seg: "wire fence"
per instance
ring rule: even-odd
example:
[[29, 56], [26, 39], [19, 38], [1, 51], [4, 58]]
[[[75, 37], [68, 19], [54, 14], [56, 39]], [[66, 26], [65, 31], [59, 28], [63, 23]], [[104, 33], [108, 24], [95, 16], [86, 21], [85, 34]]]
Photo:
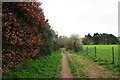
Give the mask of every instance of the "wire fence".
[[86, 54], [93, 57], [103, 59], [101, 60], [106, 60], [114, 64], [117, 64], [118, 62], [118, 47], [116, 46], [84, 46], [84, 50]]

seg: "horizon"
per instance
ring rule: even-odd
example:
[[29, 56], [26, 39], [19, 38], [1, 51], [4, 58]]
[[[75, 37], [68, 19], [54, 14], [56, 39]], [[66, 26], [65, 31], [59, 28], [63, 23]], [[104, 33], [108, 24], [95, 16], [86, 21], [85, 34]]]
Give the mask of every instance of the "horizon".
[[[89, 34], [93, 37], [94, 34], [92, 35], [89, 33], [84, 35], [84, 36], [82, 37], [78, 34], [76, 34], [72, 33], [75, 35], [79, 35], [80, 37], [80, 38], [84, 38], [85, 36], [85, 35], [88, 35]], [[68, 38], [73, 34], [70, 34], [70, 36], [61, 35], [57, 35], [60, 37], [61, 36], [69, 37]], [[113, 35], [118, 38], [120, 38], [120, 36], [116, 36], [113, 34], [111, 35]], [[106, 34], [110, 34], [112, 33], [104, 33]], [[103, 33], [97, 33], [100, 34], [105, 34]]]

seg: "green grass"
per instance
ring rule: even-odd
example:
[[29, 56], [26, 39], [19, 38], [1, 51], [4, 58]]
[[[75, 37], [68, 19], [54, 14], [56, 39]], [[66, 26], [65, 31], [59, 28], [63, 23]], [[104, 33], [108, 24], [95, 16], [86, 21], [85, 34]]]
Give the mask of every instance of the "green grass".
[[88, 46], [88, 51], [89, 55], [94, 56], [95, 54], [94, 55], [95, 51], [95, 48], [94, 47], [96, 46], [96, 55], [97, 57], [105, 60], [109, 60], [109, 62], [112, 62], [112, 47], [114, 47], [114, 55], [115, 59], [113, 60], [115, 60], [115, 64], [119, 63], [118, 62], [118, 45], [85, 45], [83, 47], [85, 51]]
[[45, 57], [41, 56], [37, 56], [37, 58], [31, 61], [22, 62], [17, 65], [14, 65], [12, 70], [11, 68], [9, 72], [5, 72], [3, 73], [3, 77], [8, 78], [57, 78], [61, 76], [62, 75], [58, 72], [62, 69], [61, 68], [59, 65], [61, 60], [61, 57], [60, 50], [57, 51], [52, 54], [53, 55], [43, 56]]
[[89, 76], [85, 74], [87, 73], [85, 73], [81, 70], [82, 66], [78, 60], [77, 61], [78, 57], [76, 56], [71, 55], [73, 56], [68, 56], [69, 64], [71, 71], [71, 73], [75, 76], [73, 77], [80, 78], [87, 78]]

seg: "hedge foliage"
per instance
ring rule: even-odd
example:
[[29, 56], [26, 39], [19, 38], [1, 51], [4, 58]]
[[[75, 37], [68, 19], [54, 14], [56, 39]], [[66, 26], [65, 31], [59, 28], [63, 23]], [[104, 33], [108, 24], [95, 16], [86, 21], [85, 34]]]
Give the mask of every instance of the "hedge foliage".
[[51, 54], [52, 50], [53, 50], [53, 46], [51, 45], [55, 45], [53, 41], [54, 36], [55, 34], [54, 30], [52, 30], [48, 22], [48, 20], [46, 20], [42, 9], [40, 6], [41, 6], [41, 3], [39, 2], [3, 2], [2, 7], [2, 27], [2, 52], [3, 62], [2, 66], [4, 71], [8, 71], [12, 66], [15, 63], [19, 63], [20, 61], [24, 61], [33, 59], [38, 53], [41, 55]]

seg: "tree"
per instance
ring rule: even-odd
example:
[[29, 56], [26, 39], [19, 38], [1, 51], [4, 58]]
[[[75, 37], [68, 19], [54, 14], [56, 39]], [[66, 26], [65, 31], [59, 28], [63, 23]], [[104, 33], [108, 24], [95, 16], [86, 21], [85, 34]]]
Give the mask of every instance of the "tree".
[[117, 37], [112, 34], [109, 34], [109, 41], [110, 43], [108, 44], [117, 44], [119, 41]]
[[53, 50], [54, 51], [55, 51], [59, 49], [60, 47], [59, 39], [58, 36], [58, 32], [57, 34], [54, 30], [53, 33], [54, 33], [53, 42], [53, 48], [52, 46]]
[[39, 54], [45, 55], [49, 54], [49, 56], [52, 52], [52, 49], [53, 45], [52, 47], [53, 43], [53, 37], [55, 37], [52, 29], [50, 29], [51, 27], [49, 24], [48, 27], [44, 27], [42, 31], [42, 34], [40, 35], [41, 37], [41, 44], [42, 42], [40, 49], [40, 53]]
[[67, 38], [68, 40], [67, 36], [60, 36], [59, 39], [59, 41], [58, 41], [60, 45], [60, 47], [65, 47], [67, 42]]
[[98, 33], [94, 33], [93, 38], [94, 45], [95, 44], [99, 44], [100, 39], [100, 35]]
[[82, 43], [85, 45], [88, 45], [93, 44], [93, 38], [88, 32], [88, 35], [84, 35], [86, 36], [82, 39]]
[[116, 38], [113, 34], [102, 33], [104, 34], [100, 34], [100, 44], [117, 44], [118, 42], [117, 36]]
[[72, 49], [76, 52], [82, 51], [83, 47], [82, 49], [82, 41], [79, 35], [73, 34], [72, 34], [69, 39], [71, 39], [69, 41], [71, 42], [67, 45], [71, 45], [72, 46], [67, 46]]

